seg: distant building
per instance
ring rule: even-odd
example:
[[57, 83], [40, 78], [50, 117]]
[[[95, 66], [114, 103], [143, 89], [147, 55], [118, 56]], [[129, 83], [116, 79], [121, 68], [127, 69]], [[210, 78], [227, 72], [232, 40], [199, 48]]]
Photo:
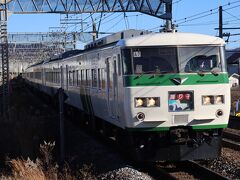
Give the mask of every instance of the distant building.
[[229, 77], [229, 83], [230, 83], [232, 87], [238, 87], [239, 85], [239, 75], [235, 73], [233, 74]]

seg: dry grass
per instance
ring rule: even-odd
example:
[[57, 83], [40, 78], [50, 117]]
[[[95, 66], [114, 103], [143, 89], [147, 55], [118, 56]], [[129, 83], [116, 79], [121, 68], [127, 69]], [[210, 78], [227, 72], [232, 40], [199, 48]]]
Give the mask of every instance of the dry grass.
[[56, 143], [48, 143], [44, 142], [44, 143], [40, 145], [40, 158], [38, 158], [34, 161], [33, 161], [28, 158], [27, 160], [20, 158], [14, 159], [7, 162], [11, 168], [11, 173], [8, 175], [4, 175], [4, 172], [0, 177], [0, 179], [7, 180], [71, 180], [80, 179], [89, 180], [96, 179], [92, 172], [92, 166], [84, 165], [83, 168], [78, 171], [74, 172], [73, 172], [70, 167], [66, 162], [62, 169], [59, 167], [57, 163], [53, 161], [52, 151], [53, 151], [55, 144]]

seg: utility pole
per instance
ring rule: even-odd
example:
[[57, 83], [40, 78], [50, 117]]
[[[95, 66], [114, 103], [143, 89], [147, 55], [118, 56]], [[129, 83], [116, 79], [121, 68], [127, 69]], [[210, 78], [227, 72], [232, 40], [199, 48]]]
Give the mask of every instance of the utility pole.
[[219, 6], [219, 37], [222, 38], [223, 38], [223, 19], [222, 10], [223, 12], [222, 6]]

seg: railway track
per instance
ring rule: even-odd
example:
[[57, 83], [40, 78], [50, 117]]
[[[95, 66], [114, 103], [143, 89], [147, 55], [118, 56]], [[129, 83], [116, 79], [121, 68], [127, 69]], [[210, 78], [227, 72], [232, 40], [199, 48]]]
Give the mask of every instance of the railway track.
[[215, 179], [224, 180], [229, 179], [201, 165], [196, 162], [192, 161], [186, 161], [182, 162], [173, 163], [165, 162], [157, 162], [159, 163], [144, 165], [146, 166], [137, 167], [138, 170], [145, 173], [149, 175], [155, 179]]
[[223, 138], [222, 140], [223, 146], [231, 148], [235, 150], [240, 150], [240, 131], [231, 129], [227, 128], [229, 129], [224, 130], [223, 133]]

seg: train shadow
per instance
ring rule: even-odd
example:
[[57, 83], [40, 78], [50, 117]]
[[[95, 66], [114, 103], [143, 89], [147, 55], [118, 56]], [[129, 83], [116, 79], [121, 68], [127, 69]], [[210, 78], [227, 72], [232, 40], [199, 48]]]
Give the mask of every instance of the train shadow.
[[[54, 108], [44, 99], [48, 99], [50, 97], [44, 97], [38, 92], [36, 92], [25, 84], [22, 79], [13, 79], [11, 83], [10, 106], [9, 111], [9, 119], [5, 120], [0, 116], [0, 167], [5, 167], [6, 159], [21, 158], [25, 159], [29, 157], [33, 160], [40, 156], [39, 149], [41, 143], [42, 145], [44, 141], [49, 142], [55, 142], [55, 148], [53, 154], [55, 162], [60, 162], [60, 156], [59, 117], [58, 110]], [[122, 157], [111, 147], [106, 147], [106, 143], [98, 142], [100, 139], [95, 139], [91, 133], [86, 132], [82, 126], [81, 128], [79, 123], [68, 121], [65, 117], [65, 159], [73, 169], [78, 169], [86, 165], [92, 166], [98, 175], [112, 170], [121, 168], [125, 166]], [[80, 117], [77, 114], [76, 119], [80, 121]]]

